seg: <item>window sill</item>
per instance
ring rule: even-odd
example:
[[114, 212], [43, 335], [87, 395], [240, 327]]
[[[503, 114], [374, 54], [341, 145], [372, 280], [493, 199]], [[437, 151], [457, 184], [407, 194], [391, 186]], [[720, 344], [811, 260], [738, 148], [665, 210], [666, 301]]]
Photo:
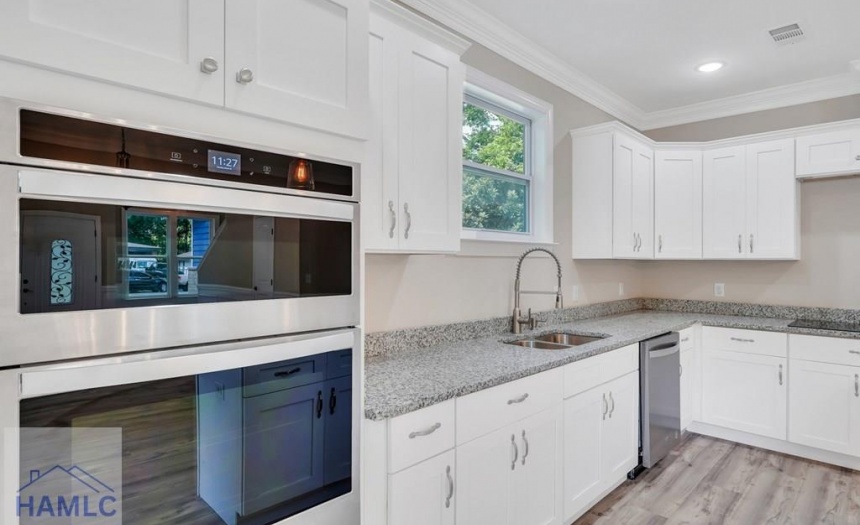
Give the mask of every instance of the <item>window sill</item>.
[[[539, 247], [546, 248], [554, 252], [559, 243], [549, 242], [542, 242], [529, 239], [493, 240], [486, 240], [470, 238], [461, 238], [461, 248], [456, 256], [473, 257], [519, 257], [527, 249], [533, 247]], [[542, 254], [537, 255], [549, 257], [548, 255]]]

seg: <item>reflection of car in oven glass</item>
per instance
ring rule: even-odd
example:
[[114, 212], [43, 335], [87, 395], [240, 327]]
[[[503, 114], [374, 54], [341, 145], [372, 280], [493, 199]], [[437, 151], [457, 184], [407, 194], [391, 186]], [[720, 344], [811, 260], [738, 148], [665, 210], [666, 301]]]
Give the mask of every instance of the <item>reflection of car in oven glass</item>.
[[[166, 269], [167, 265], [163, 263], [158, 263], [149, 268], [146, 273], [157, 278], [164, 279], [166, 282], [167, 276]], [[178, 271], [178, 287], [180, 291], [187, 292], [188, 290], [188, 269]]]
[[142, 271], [136, 270], [131, 270], [128, 275], [128, 280], [129, 292], [135, 293], [150, 292], [162, 293], [167, 291], [167, 281], [163, 277]]

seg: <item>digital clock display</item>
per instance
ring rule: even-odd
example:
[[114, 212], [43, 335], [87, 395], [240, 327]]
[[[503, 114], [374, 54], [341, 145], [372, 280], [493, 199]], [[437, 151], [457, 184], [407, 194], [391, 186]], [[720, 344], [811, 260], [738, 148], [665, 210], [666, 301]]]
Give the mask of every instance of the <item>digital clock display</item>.
[[238, 176], [241, 176], [241, 155], [237, 154], [213, 150], [208, 150], [208, 171], [214, 173], [220, 173]]

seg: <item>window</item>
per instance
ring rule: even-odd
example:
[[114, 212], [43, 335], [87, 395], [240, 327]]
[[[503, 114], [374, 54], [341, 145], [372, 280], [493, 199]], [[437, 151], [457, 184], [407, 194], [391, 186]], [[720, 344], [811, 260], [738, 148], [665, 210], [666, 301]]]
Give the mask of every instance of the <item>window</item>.
[[475, 240], [535, 242], [552, 242], [552, 211], [551, 106], [491, 77], [469, 69], [464, 99], [462, 136], [463, 148], [463, 238]]

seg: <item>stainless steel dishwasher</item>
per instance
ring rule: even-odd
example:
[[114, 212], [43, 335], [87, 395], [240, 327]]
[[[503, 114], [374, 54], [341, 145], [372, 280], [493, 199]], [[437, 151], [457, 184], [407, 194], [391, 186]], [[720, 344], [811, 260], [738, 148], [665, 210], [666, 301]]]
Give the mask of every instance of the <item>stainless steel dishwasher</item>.
[[640, 342], [640, 465], [630, 473], [631, 480], [644, 469], [650, 468], [662, 459], [679, 443], [681, 435], [680, 412], [680, 352], [679, 333], [672, 332]]

